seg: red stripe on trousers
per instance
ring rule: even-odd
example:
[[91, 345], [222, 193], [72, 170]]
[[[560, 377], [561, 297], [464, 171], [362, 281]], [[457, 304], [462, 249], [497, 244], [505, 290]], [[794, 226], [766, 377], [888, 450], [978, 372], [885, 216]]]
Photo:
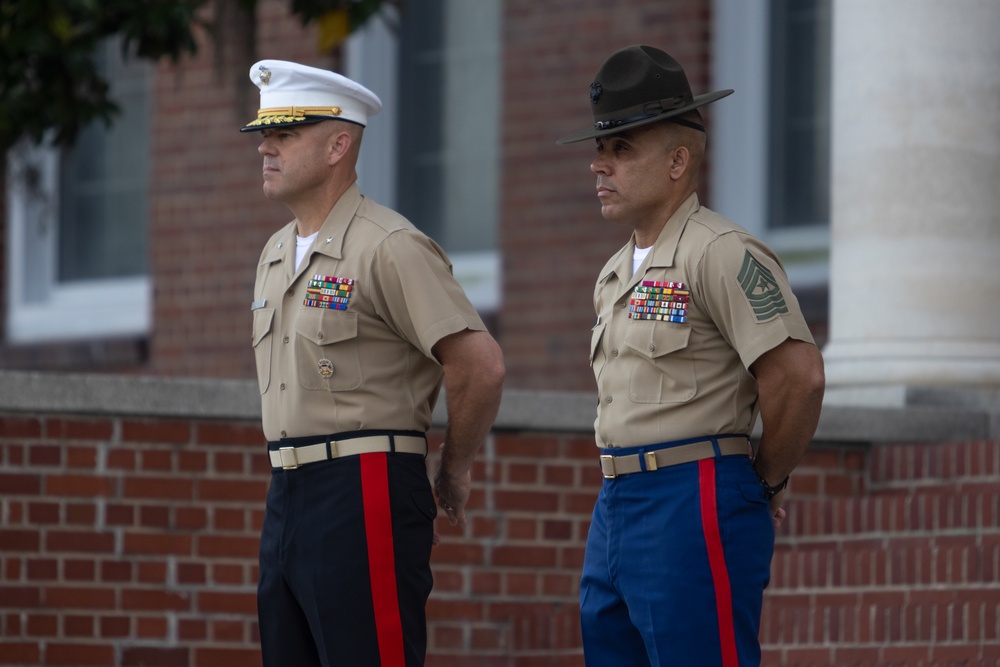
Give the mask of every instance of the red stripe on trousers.
[[403, 637], [396, 583], [392, 526], [387, 467], [387, 456], [382, 453], [360, 455], [362, 491], [372, 594], [381, 667], [405, 667]]
[[700, 501], [702, 522], [710, 567], [714, 583], [723, 667], [738, 667], [739, 662], [736, 647], [730, 584], [719, 530], [716, 493], [715, 459], [703, 459], [699, 463]]

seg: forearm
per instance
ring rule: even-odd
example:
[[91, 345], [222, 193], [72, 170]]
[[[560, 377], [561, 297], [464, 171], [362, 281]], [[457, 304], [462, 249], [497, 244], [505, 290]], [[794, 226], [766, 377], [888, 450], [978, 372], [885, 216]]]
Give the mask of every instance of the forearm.
[[481, 447], [495, 420], [500, 404], [504, 374], [502, 354], [494, 340], [487, 333], [466, 331], [448, 338], [439, 344], [438, 354], [444, 370], [444, 385], [448, 418], [445, 440], [442, 449], [439, 471], [452, 476], [462, 475], [470, 469], [475, 456]]
[[789, 476], [800, 461], [815, 432], [821, 410], [824, 386], [821, 355], [814, 345], [797, 341], [788, 341], [764, 357], [759, 367], [755, 366], [758, 383], [760, 415], [763, 429], [754, 466], [758, 474], [773, 487]]
[[446, 400], [448, 419], [444, 442], [441, 449], [440, 472], [451, 475], [461, 475], [469, 470], [477, 453], [493, 425], [500, 405], [502, 381], [479, 381], [468, 373], [462, 373], [460, 377], [453, 377], [445, 383]]

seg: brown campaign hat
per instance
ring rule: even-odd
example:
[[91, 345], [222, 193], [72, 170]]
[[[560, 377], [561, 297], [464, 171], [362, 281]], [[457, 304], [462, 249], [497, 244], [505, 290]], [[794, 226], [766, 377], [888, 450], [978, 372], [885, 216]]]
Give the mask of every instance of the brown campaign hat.
[[[644, 45], [632, 45], [615, 52], [602, 64], [590, 88], [590, 98], [595, 125], [558, 139], [556, 144], [566, 144], [620, 132], [626, 129], [673, 118], [734, 93], [731, 88], [697, 96], [693, 96], [683, 68], [676, 60], [662, 50]], [[674, 120], [704, 130], [700, 125]]]

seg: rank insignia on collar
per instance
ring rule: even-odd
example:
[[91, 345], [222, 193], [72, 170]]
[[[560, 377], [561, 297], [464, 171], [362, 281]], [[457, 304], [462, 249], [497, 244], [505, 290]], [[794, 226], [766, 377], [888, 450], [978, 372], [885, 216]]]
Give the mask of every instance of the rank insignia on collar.
[[690, 292], [684, 282], [666, 281], [643, 281], [640, 285], [635, 287], [629, 301], [629, 318], [635, 320], [651, 320], [678, 323], [686, 323], [687, 308], [690, 298]]
[[744, 256], [743, 263], [737, 278], [757, 321], [761, 322], [769, 320], [778, 315], [788, 312], [788, 308], [774, 275], [764, 266], [747, 250]]

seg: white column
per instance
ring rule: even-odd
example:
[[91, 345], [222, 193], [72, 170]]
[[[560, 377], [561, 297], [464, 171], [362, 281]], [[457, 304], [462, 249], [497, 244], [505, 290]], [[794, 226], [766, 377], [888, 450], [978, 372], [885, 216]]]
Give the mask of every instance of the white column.
[[831, 296], [830, 342], [825, 350], [830, 403], [903, 403], [914, 389], [975, 391], [996, 395], [1000, 388], [1000, 14], [1000, 0], [834, 0], [833, 5], [833, 82]]

